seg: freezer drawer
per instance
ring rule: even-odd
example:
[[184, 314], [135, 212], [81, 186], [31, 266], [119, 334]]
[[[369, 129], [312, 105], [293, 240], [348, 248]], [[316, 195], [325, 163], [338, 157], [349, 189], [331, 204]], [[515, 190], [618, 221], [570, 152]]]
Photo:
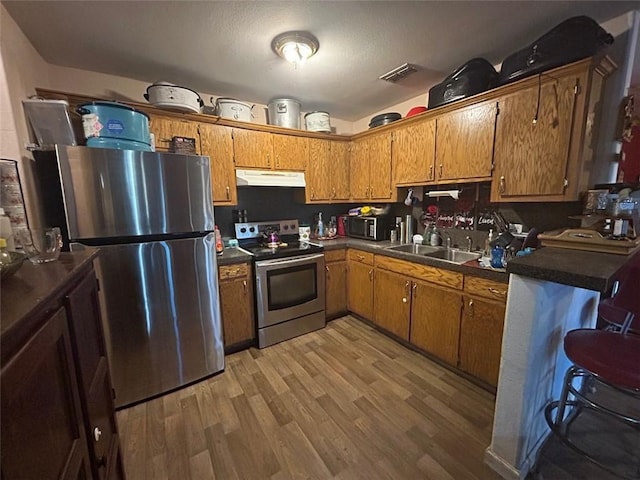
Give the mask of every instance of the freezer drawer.
[[[105, 337], [116, 397], [116, 408], [146, 399], [200, 379], [224, 369], [224, 356], [217, 279], [214, 234], [209, 234], [205, 237], [120, 245], [101, 246], [96, 266], [99, 281]], [[79, 248], [78, 244], [72, 244], [72, 250]]]

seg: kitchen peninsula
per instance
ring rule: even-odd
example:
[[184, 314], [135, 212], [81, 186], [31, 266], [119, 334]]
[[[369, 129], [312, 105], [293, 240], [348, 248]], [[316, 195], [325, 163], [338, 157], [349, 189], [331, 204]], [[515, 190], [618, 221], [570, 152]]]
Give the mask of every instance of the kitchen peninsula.
[[640, 251], [628, 256], [546, 247], [528, 256], [516, 258], [509, 263], [509, 290], [506, 309], [501, 361], [491, 445], [487, 449], [485, 458], [488, 464], [505, 479], [523, 479], [536, 463], [538, 454], [550, 431], [544, 419], [544, 407], [551, 401], [559, 397], [564, 375], [570, 363], [563, 351], [563, 339], [567, 331], [578, 328], [592, 328], [596, 326], [598, 301], [608, 295], [621, 270], [630, 263], [640, 261]]

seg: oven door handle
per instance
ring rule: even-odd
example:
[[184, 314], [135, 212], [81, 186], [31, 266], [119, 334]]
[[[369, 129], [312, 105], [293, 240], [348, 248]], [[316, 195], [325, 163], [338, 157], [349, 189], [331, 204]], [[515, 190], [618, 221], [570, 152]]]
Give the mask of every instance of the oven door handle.
[[295, 265], [308, 263], [312, 260], [316, 260], [324, 257], [323, 253], [319, 254], [299, 256], [281, 259], [267, 260], [256, 262], [256, 267], [277, 265], [281, 266], [286, 265]]

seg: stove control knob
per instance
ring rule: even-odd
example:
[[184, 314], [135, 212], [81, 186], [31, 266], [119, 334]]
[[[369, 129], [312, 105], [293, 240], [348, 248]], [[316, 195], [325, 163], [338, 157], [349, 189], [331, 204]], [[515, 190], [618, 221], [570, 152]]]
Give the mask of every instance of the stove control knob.
[[255, 233], [255, 227], [249, 227], [249, 231], [253, 233], [254, 231]]
[[240, 230], [241, 233], [246, 233], [246, 227], [241, 227]]
[[283, 226], [283, 227], [285, 231], [288, 230], [289, 226], [286, 224], [284, 225]]
[[295, 228], [295, 224], [291, 224], [290, 226], [291, 230], [295, 230], [296, 226]]

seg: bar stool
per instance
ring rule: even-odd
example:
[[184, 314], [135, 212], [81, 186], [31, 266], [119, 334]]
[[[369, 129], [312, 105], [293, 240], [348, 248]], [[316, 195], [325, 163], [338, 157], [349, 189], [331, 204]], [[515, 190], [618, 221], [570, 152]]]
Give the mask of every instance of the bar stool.
[[638, 411], [640, 411], [640, 336], [632, 334], [593, 329], [577, 329], [567, 333], [564, 340], [564, 351], [573, 364], [566, 372], [560, 399], [552, 402], [545, 409], [545, 418], [552, 431], [569, 447], [610, 473], [621, 478], [636, 479], [640, 478], [640, 463], [633, 477], [624, 475], [594, 457], [595, 452], [587, 452], [568, 437], [570, 427], [579, 415], [589, 408], [638, 430], [640, 439], [640, 414], [634, 415], [616, 410], [616, 406], [607, 405], [591, 393], [603, 384], [612, 389], [615, 393], [638, 403]]

